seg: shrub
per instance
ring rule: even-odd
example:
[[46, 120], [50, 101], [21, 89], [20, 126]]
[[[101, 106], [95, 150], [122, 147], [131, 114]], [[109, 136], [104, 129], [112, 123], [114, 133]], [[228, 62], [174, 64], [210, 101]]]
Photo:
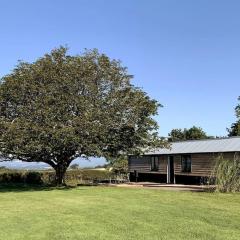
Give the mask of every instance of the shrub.
[[11, 174], [7, 173], [10, 175], [10, 181], [13, 183], [24, 183], [24, 175], [20, 172], [14, 172]]
[[11, 181], [10, 176], [7, 172], [3, 172], [2, 174], [1, 172], [0, 178], [0, 182], [3, 183], [9, 183]]
[[24, 177], [22, 173], [21, 172], [17, 172], [5, 171], [7, 172], [3, 172], [0, 176], [0, 182], [3, 183], [24, 183]]
[[17, 184], [27, 183], [28, 184], [41, 184], [43, 183], [42, 178], [42, 174], [39, 172], [31, 172], [20, 170], [14, 170], [6, 169], [5, 171], [1, 171], [0, 174], [0, 183], [8, 184], [12, 183]]
[[[14, 183], [39, 184], [37, 185], [44, 184], [48, 185], [51, 184], [55, 181], [55, 172], [50, 170], [29, 171], [19, 170], [14, 170], [6, 169], [0, 171], [0, 183]], [[87, 169], [77, 169], [71, 170], [71, 169], [66, 172], [65, 178], [65, 182], [70, 185], [85, 184], [89, 184], [103, 182], [118, 181], [119, 176], [115, 173], [107, 170]]]
[[234, 159], [226, 159], [225, 160], [223, 156], [220, 156], [217, 160], [214, 172], [216, 185], [216, 190], [222, 192], [239, 192], [240, 190], [240, 159], [238, 155], [234, 155]]
[[25, 175], [25, 182], [28, 184], [39, 184], [37, 185], [43, 184], [42, 175], [40, 172], [27, 172]]

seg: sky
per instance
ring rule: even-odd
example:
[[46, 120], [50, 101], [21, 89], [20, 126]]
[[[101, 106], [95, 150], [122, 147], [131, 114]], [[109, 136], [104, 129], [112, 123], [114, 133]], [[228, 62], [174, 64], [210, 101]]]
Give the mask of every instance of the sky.
[[240, 91], [240, 1], [236, 0], [203, 0], [199, 1], [185, 0], [56, 0], [43, 0], [39, 1], [25, 0], [0, 0], [0, 77], [11, 72], [19, 59], [30, 62], [61, 45], [68, 46], [70, 54], [81, 54], [85, 48], [91, 49], [95, 47], [112, 58], [121, 60], [123, 65], [127, 67], [130, 74], [134, 75], [133, 83], [144, 90], [147, 94], [161, 103], [164, 107], [159, 110], [159, 115], [155, 117], [160, 127], [159, 134], [166, 137], [172, 128], [188, 128], [194, 125], [201, 127], [210, 135], [216, 136], [223, 136], [227, 134], [226, 129], [236, 120], [234, 111]]

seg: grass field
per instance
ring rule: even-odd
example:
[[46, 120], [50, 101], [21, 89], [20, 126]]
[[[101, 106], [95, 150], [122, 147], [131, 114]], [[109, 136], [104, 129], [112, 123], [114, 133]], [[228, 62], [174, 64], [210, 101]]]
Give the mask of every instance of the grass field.
[[188, 240], [198, 239], [205, 240], [223, 240], [240, 239], [240, 194], [221, 194], [180, 192], [159, 190], [141, 189], [114, 188], [108, 187], [82, 187], [71, 189], [50, 189], [10, 188], [0, 187], [0, 239], [9, 240], [47, 239], [51, 240], [74, 239], [129, 240], [133, 239], [140, 240], [158, 240], [162, 239], [175, 240], [183, 239]]

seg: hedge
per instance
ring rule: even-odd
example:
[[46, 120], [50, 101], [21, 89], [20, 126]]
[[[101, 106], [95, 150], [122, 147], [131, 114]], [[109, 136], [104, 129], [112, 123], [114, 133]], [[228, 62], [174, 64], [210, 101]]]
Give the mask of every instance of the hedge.
[[[15, 170], [4, 169], [0, 169], [0, 183], [13, 183], [36, 184], [53, 184], [55, 177], [55, 172], [50, 170], [38, 171]], [[124, 175], [119, 176], [111, 172], [106, 170], [86, 169], [78, 169], [76, 170], [67, 170], [65, 177], [65, 182], [68, 184], [75, 184], [73, 185], [82, 184], [91, 184], [95, 183], [104, 182], [116, 181], [120, 179], [125, 181], [128, 177]]]

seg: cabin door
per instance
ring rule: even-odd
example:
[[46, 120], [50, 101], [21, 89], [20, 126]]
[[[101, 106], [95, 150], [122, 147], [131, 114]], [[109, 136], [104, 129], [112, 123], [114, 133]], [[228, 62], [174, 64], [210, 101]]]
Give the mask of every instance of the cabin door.
[[168, 166], [167, 179], [167, 183], [174, 184], [175, 182], [174, 167], [174, 158], [173, 156], [169, 156], [168, 159]]

